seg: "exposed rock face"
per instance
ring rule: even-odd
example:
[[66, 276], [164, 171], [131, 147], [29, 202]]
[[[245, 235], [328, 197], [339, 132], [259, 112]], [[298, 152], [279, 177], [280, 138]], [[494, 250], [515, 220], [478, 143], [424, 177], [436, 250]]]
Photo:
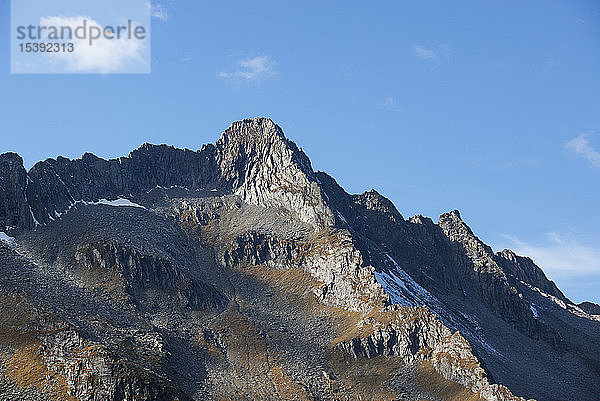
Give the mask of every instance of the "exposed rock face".
[[583, 311], [591, 315], [600, 315], [600, 305], [590, 302], [583, 302], [578, 305]]
[[300, 220], [319, 227], [327, 227], [333, 224], [334, 218], [330, 209], [326, 206], [322, 192], [314, 176], [309, 159], [294, 143], [285, 138], [281, 129], [269, 119], [255, 119], [233, 123], [216, 143], [216, 159], [222, 178], [235, 193], [240, 195], [245, 202], [266, 207], [281, 207], [295, 212]]
[[21, 157], [13, 153], [0, 154], [0, 228], [11, 227], [31, 228], [34, 224], [27, 197], [28, 177], [23, 165], [23, 161]]
[[43, 362], [51, 369], [56, 369], [57, 374], [63, 376], [67, 392], [74, 399], [90, 401], [112, 399], [166, 400], [187, 400], [186, 396], [181, 394], [164, 379], [140, 370], [133, 366], [110, 355], [103, 346], [86, 341], [78, 335], [76, 331], [67, 329], [45, 337], [41, 346]]
[[381, 306], [388, 302], [388, 298], [376, 281], [373, 275], [374, 268], [370, 266], [365, 266], [360, 252], [353, 245], [349, 237], [344, 237], [343, 233], [335, 232], [324, 234], [318, 234], [305, 241], [283, 241], [261, 234], [250, 232], [239, 237], [224, 249], [222, 256], [222, 263], [228, 267], [264, 264], [272, 268], [300, 268], [306, 271], [313, 277], [322, 283], [315, 291], [315, 295], [325, 304], [350, 310], [367, 313], [375, 306]]
[[[207, 145], [198, 151], [182, 150], [171, 147], [145, 144], [127, 157], [114, 160], [104, 160], [86, 152], [81, 159], [71, 160], [60, 157], [56, 160], [50, 159], [36, 164], [29, 173], [32, 184], [28, 187], [21, 159], [16, 155], [7, 154], [2, 157], [15, 166], [11, 177], [7, 177], [12, 186], [24, 189], [27, 194], [17, 197], [11, 195], [10, 200], [22, 202], [26, 195], [35, 217], [39, 222], [48, 223], [60, 213], [64, 213], [76, 200], [91, 201], [143, 193], [157, 187], [180, 187], [192, 190], [218, 188], [238, 194], [248, 203], [271, 207], [282, 207], [295, 212], [300, 220], [321, 227], [332, 225], [334, 218], [330, 209], [326, 206], [322, 192], [315, 179], [308, 157], [292, 142], [285, 138], [281, 129], [269, 119], [254, 119], [235, 123], [225, 131], [215, 145]], [[15, 221], [14, 227], [30, 228], [25, 219], [21, 217]], [[0, 213], [0, 218], [8, 219], [8, 211], [15, 209], [13, 205]]]
[[[31, 387], [15, 376], [11, 358], [21, 350], [11, 317], [23, 310], [19, 303], [8, 302], [0, 319], [0, 397], [9, 394], [35, 401], [45, 399], [126, 400], [215, 399], [274, 400], [449, 399], [522, 400], [516, 395], [554, 401], [570, 398], [593, 401], [600, 390], [600, 319], [593, 304], [573, 305], [531, 260], [506, 250], [496, 254], [472, 233], [457, 211], [442, 215], [437, 224], [423, 215], [405, 219], [390, 201], [374, 190], [350, 196], [327, 174], [313, 171], [308, 157], [270, 120], [262, 118], [233, 123], [216, 143], [194, 151], [146, 144], [121, 159], [104, 160], [88, 153], [78, 160], [47, 159], [26, 172], [17, 154], [0, 155], [0, 224], [17, 240], [9, 247], [0, 241], [0, 297], [22, 297], [33, 308], [57, 315], [35, 324], [36, 361], [59, 380], [60, 388], [45, 387], [43, 379]], [[99, 200], [119, 198], [133, 200], [141, 207], [121, 207], [93, 204]], [[438, 382], [438, 386], [414, 379], [425, 372]], [[47, 321], [62, 321], [60, 329]]]
[[[16, 295], [4, 296], [0, 299], [0, 310], [3, 316], [2, 335], [0, 341], [0, 349], [6, 374], [13, 380], [12, 389], [17, 396], [19, 387], [28, 388], [42, 398], [46, 393], [54, 400], [82, 400], [89, 401], [112, 400], [189, 400], [189, 398], [175, 389], [168, 381], [152, 372], [143, 370], [112, 352], [108, 351], [104, 345], [84, 339], [77, 330], [59, 317], [35, 307], [24, 297]], [[18, 310], [13, 309], [18, 304]]]
[[[496, 263], [492, 249], [479, 240], [462, 220], [458, 211], [454, 211], [440, 216], [439, 225], [455, 247], [462, 247], [463, 252], [455, 251], [456, 255], [465, 255], [465, 259], [459, 262], [459, 266], [468, 269], [467, 275], [473, 275], [477, 285], [480, 297], [492, 311], [496, 312], [500, 317], [528, 335], [533, 337], [542, 338], [556, 345], [560, 344], [560, 337], [549, 327], [536, 320], [528, 303], [522, 299], [522, 295], [509, 282], [508, 276], [512, 271], [506, 272]], [[537, 283], [542, 281], [545, 286], [551, 284], [542, 273], [543, 277], [535, 277]], [[530, 270], [535, 271], [533, 266], [528, 266]]]
[[392, 320], [386, 325], [381, 325], [376, 316], [373, 321], [377, 327], [373, 329], [373, 333], [367, 336], [353, 338], [349, 341], [340, 343], [339, 347], [356, 358], [374, 358], [378, 356], [400, 356], [409, 363], [421, 358], [426, 358], [428, 353], [438, 348], [452, 333], [449, 329], [439, 322], [437, 318], [425, 309], [405, 310], [394, 306], [383, 311], [384, 316], [393, 316]]
[[122, 291], [135, 298], [153, 290], [157, 290], [164, 293], [167, 299], [173, 299], [176, 303], [185, 308], [205, 310], [212, 310], [222, 308], [228, 303], [227, 299], [211, 286], [198, 281], [177, 266], [170, 260], [166, 258], [143, 254], [128, 246], [123, 246], [113, 243], [91, 243], [78, 248], [74, 256], [75, 265], [80, 264], [88, 274], [100, 274], [108, 286], [115, 285]]
[[521, 397], [516, 397], [504, 386], [489, 383], [486, 373], [473, 353], [469, 344], [458, 332], [453, 333], [434, 316], [426, 310], [411, 311], [407, 315], [406, 310], [395, 309], [393, 313], [396, 318], [386, 326], [376, 328], [372, 334], [366, 337], [355, 338], [348, 342], [339, 343], [339, 347], [356, 358], [375, 358], [379, 356], [398, 356], [408, 363], [421, 362], [431, 363], [442, 376], [463, 385], [473, 393], [479, 395], [482, 399], [499, 401], [506, 400], [525, 400]]
[[168, 188], [174, 186], [192, 189], [205, 188], [215, 182], [217, 177], [214, 156], [214, 146], [206, 146], [197, 152], [177, 149], [163, 145], [158, 146], [145, 144], [125, 157], [113, 160], [104, 160], [86, 152], [81, 159], [71, 160], [61, 157], [37, 163], [28, 174], [32, 182], [27, 191], [27, 195], [34, 215], [39, 222], [48, 223], [59, 214], [64, 213], [75, 201], [95, 201], [145, 192], [158, 186]]
[[546, 293], [554, 296], [565, 302], [569, 302], [565, 296], [558, 288], [555, 283], [549, 280], [541, 269], [529, 258], [516, 255], [513, 251], [506, 249], [496, 254], [494, 259], [498, 265], [500, 265], [507, 276], [532, 285], [540, 289]]

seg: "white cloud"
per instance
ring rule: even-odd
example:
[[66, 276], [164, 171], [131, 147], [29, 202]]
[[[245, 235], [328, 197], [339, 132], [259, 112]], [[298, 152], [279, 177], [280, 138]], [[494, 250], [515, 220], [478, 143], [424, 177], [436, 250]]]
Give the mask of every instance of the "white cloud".
[[261, 82], [271, 77], [276, 74], [274, 69], [277, 63], [268, 56], [258, 56], [253, 58], [238, 60], [236, 63], [236, 70], [228, 72], [223, 71], [218, 74], [219, 77], [231, 82], [244, 82], [248, 83], [255, 82]]
[[[112, 73], [118, 73], [133, 65], [146, 65], [147, 61], [142, 56], [144, 48], [144, 42], [140, 40], [130, 40], [126, 38], [108, 40], [103, 38], [95, 40], [91, 46], [88, 39], [78, 39], [74, 37], [68, 41], [73, 43], [75, 51], [71, 52], [61, 52], [47, 53], [56, 59], [65, 62], [67, 71], [73, 72]], [[85, 16], [69, 17], [53, 16], [41, 18], [41, 25], [45, 26], [70, 27], [73, 31], [78, 27], [82, 26], [85, 19], [88, 29], [95, 26], [101, 30], [105, 28], [89, 17]]]
[[162, 4], [158, 3], [151, 3], [153, 4], [149, 4], [151, 17], [153, 17], [163, 21], [167, 21], [169, 19], [169, 15], [167, 10]]
[[414, 49], [414, 53], [417, 58], [425, 60], [436, 60], [439, 58], [438, 57], [437, 53], [433, 50], [420, 46], [415, 46]]
[[413, 51], [415, 57], [423, 60], [430, 61], [437, 61], [443, 58], [447, 58], [454, 52], [450, 46], [444, 44], [438, 46], [434, 49], [427, 48], [419, 45], [414, 46]]
[[502, 235], [512, 243], [511, 246], [515, 252], [521, 255], [531, 257], [535, 262], [539, 266], [550, 276], [554, 278], [566, 278], [580, 276], [588, 276], [591, 274], [600, 274], [600, 250], [583, 245], [571, 238], [567, 238], [555, 232], [546, 233], [546, 241], [541, 244], [533, 244], [522, 241], [516, 237], [509, 235]]
[[570, 141], [564, 147], [569, 151], [581, 156], [593, 165], [599, 167], [600, 167], [600, 152], [593, 148], [589, 143], [589, 139], [590, 134], [586, 133], [578, 136]]
[[395, 111], [403, 111], [404, 109], [403, 107], [398, 104], [394, 97], [390, 95], [385, 98], [382, 104], [385, 108]]

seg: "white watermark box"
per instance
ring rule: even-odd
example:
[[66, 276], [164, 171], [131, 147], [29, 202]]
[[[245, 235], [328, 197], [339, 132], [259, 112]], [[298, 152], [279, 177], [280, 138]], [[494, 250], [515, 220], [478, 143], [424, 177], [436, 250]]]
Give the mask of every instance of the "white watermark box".
[[101, 74], [122, 73], [151, 73], [151, 67], [151, 17], [151, 7], [148, 0], [11, 0], [11, 73], [97, 73]]

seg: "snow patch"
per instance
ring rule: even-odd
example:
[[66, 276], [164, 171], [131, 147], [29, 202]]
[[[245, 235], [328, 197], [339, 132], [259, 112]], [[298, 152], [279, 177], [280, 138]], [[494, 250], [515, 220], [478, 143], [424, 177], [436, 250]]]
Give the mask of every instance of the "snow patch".
[[143, 206], [133, 202], [128, 199], [124, 198], [117, 198], [119, 199], [112, 200], [102, 199], [97, 202], [90, 202], [82, 200], [75, 201], [71, 203], [69, 207], [63, 212], [54, 211], [54, 215], [59, 219], [73, 208], [80, 204], [87, 205], [104, 205], [116, 207], [134, 207], [138, 208], [147, 209]]
[[536, 305], [532, 303], [531, 305], [530, 303], [530, 308], [534, 317], [534, 318], [538, 319], [539, 317], [538, 311], [537, 310], [535, 306]]
[[485, 350], [492, 354], [498, 355], [502, 355], [493, 347], [485, 341], [484, 331], [481, 327], [478, 322], [474, 317], [463, 312], [459, 312], [469, 323], [473, 327], [463, 327], [463, 335], [470, 341], [475, 341], [479, 343]]
[[117, 198], [119, 199], [113, 200], [102, 199], [97, 202], [83, 202], [85, 203], [93, 205], [105, 205], [117, 207], [132, 207], [141, 208], [145, 209], [145, 207], [133, 202], [128, 199], [124, 198]]
[[338, 211], [336, 211], [337, 214], [340, 219], [347, 228], [350, 229], [350, 226], [344, 216]]
[[15, 242], [15, 238], [9, 236], [4, 232], [0, 232], [0, 242], [3, 242], [8, 244], [11, 245]]
[[34, 223], [36, 227], [40, 225], [40, 224], [35, 217], [35, 216], [32, 209], [30, 205], [29, 206], [29, 210]]
[[395, 267], [387, 272], [375, 272], [374, 274], [377, 281], [381, 284], [385, 291], [390, 297], [392, 303], [411, 307], [426, 306], [433, 312], [449, 327], [459, 331], [470, 340], [476, 341], [491, 354], [501, 355], [498, 351], [485, 341], [483, 330], [475, 319], [471, 316], [461, 312], [462, 316], [469, 323], [466, 325], [454, 319], [451, 313], [446, 310], [438, 299], [414, 280], [411, 276], [402, 269], [390, 255], [386, 254], [387, 258]]
[[376, 279], [390, 296], [391, 301], [395, 304], [414, 307], [417, 306], [427, 306], [434, 310], [441, 305], [439, 301], [430, 293], [410, 277], [396, 262], [390, 255], [386, 254], [390, 262], [394, 265], [395, 269], [391, 269], [389, 272], [375, 272]]
[[480, 336], [478, 339], [483, 348], [484, 348], [490, 353], [492, 353], [500, 356], [503, 354], [501, 354], [494, 348], [490, 345]]
[[[543, 297], [559, 306], [561, 308], [575, 315], [589, 320], [600, 321], [600, 315], [591, 315], [582, 310], [581, 308], [576, 305], [572, 304], [568, 304], [563, 301], [555, 296], [548, 294], [539, 288], [520, 280], [521, 284], [538, 293]], [[537, 317], [534, 312], [534, 317], [538, 318]]]

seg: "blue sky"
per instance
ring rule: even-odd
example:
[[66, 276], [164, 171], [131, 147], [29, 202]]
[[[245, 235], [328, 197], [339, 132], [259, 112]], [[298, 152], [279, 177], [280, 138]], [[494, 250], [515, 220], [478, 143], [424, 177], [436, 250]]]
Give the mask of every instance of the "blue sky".
[[[39, 160], [60, 155], [74, 158], [89, 150], [105, 158], [124, 155], [144, 142], [163, 143], [195, 149], [215, 140], [231, 121], [247, 117], [270, 116], [312, 158], [314, 168], [330, 173], [350, 192], [360, 192], [374, 188], [392, 199], [403, 215], [423, 214], [434, 217], [457, 208], [476, 233], [496, 250], [508, 247], [532, 256], [573, 300], [600, 300], [600, 9], [598, 1], [412, 1], [290, 1], [218, 2], [166, 0], [153, 5], [151, 75], [11, 75], [9, 31], [0, 43], [1, 131], [0, 151], [17, 151], [29, 167]], [[9, 1], [0, 1], [0, 26], [10, 26]]]

